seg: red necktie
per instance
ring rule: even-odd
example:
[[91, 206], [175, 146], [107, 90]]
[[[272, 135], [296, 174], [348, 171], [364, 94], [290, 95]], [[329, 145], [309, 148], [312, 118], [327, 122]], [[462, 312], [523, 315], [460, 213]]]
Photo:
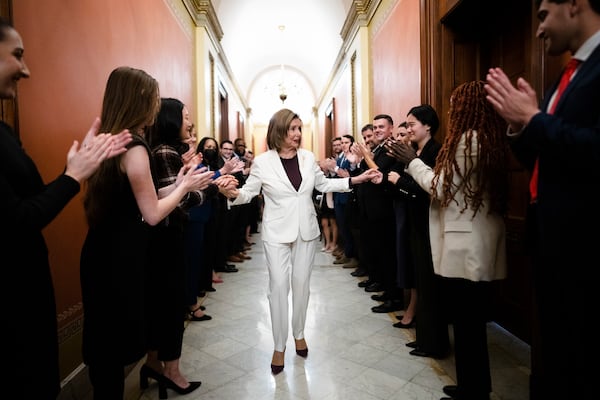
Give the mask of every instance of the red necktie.
[[[548, 114], [553, 114], [558, 103], [564, 91], [568, 85], [570, 81], [573, 74], [581, 62], [582, 61], [572, 58], [568, 63], [564, 70], [562, 75], [558, 86], [556, 91], [556, 95], [552, 104], [549, 110], [548, 109]], [[537, 200], [538, 169], [538, 163], [539, 159], [536, 159], [529, 186], [531, 197], [531, 203], [535, 203]]]

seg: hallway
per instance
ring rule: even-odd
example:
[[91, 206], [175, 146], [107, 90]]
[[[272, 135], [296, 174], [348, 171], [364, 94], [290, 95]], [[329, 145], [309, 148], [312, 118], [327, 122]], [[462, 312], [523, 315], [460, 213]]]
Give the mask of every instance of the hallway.
[[[362, 288], [357, 287], [358, 278], [349, 275], [353, 270], [334, 266], [332, 255], [321, 252], [317, 253], [311, 283], [311, 295], [305, 334], [309, 349], [307, 360], [295, 355], [293, 338], [289, 335], [284, 371], [275, 377], [271, 375], [270, 364], [273, 349], [268, 304], [266, 294], [268, 277], [259, 233], [251, 236], [255, 244], [247, 254], [253, 258], [237, 265], [238, 273], [221, 273], [224, 283], [214, 284], [216, 291], [205, 297], [202, 303], [213, 320], [187, 323], [181, 368], [190, 380], [202, 380], [202, 386], [190, 395], [180, 396], [169, 390], [169, 399], [224, 400], [272, 399], [277, 400], [434, 400], [443, 397], [442, 386], [454, 383], [453, 359], [436, 360], [411, 356], [405, 344], [414, 339], [414, 329], [406, 330], [393, 327], [394, 314], [375, 314], [370, 309], [376, 304]], [[490, 354], [494, 392], [491, 399], [524, 400], [528, 398], [529, 347], [494, 324], [489, 325]], [[153, 381], [140, 398], [145, 400], [158, 399], [158, 389]], [[138, 366], [127, 378], [127, 387], [138, 386]]]

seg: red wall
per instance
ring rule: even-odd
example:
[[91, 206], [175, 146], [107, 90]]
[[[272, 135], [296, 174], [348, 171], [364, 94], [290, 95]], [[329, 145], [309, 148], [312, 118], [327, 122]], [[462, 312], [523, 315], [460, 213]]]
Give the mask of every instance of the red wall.
[[[46, 182], [53, 179], [63, 171], [67, 152], [73, 140], [82, 138], [96, 116], [100, 115], [103, 92], [108, 75], [115, 67], [126, 65], [146, 70], [160, 82], [161, 96], [176, 97], [188, 104], [192, 102], [193, 62], [192, 39], [186, 34], [164, 0], [112, 0], [92, 1], [70, 0], [13, 0], [14, 25], [23, 38], [26, 62], [32, 77], [19, 83], [18, 105], [20, 134], [26, 150], [36, 162]], [[44, 232], [49, 248], [52, 271], [56, 290], [59, 326], [62, 342], [77, 333], [81, 314], [79, 279], [79, 255], [86, 231], [80, 195], [72, 201], [52, 224]]]
[[396, 126], [404, 120], [409, 109], [421, 103], [420, 66], [420, 47], [419, 0], [402, 0], [393, 9], [385, 22], [373, 36], [371, 47], [373, 60], [373, 116], [384, 113], [391, 115]]

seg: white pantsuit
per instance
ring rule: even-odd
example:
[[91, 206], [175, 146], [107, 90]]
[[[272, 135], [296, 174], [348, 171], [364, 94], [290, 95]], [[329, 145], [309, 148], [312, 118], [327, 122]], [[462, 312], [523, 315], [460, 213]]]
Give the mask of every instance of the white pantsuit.
[[299, 236], [294, 243], [275, 243], [263, 242], [269, 274], [269, 291], [268, 296], [269, 300], [275, 347], [275, 351], [284, 351], [288, 335], [288, 313], [289, 309], [288, 298], [291, 276], [292, 298], [292, 332], [295, 339], [304, 339], [304, 330], [307, 309], [310, 292], [310, 277], [312, 269], [317, 239], [306, 241]]
[[316, 162], [313, 152], [299, 148], [297, 154], [302, 181], [298, 191], [294, 188], [285, 171], [278, 153], [274, 150], [270, 150], [256, 157], [247, 180], [243, 187], [239, 189], [238, 197], [230, 204], [234, 206], [247, 203], [262, 191], [264, 205], [261, 232], [270, 279], [268, 296], [269, 300], [274, 341], [276, 351], [284, 351], [288, 335], [289, 318], [288, 313], [288, 298], [291, 281], [292, 295], [292, 325], [294, 339], [304, 339], [304, 328], [310, 290], [310, 278], [316, 247], [316, 243], [320, 235], [318, 221], [312, 197], [314, 188], [323, 193], [349, 191], [349, 179], [330, 179], [325, 176]]

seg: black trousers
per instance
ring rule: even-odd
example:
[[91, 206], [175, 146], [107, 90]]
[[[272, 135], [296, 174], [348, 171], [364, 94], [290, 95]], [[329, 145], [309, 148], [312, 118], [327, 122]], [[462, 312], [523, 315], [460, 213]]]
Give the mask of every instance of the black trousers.
[[482, 281], [475, 282], [464, 279], [448, 278], [441, 278], [441, 285], [449, 306], [450, 321], [453, 325], [454, 332], [455, 362], [459, 398], [467, 400], [489, 400], [491, 389], [491, 379], [487, 338], [487, 325], [491, 312], [491, 283]]

